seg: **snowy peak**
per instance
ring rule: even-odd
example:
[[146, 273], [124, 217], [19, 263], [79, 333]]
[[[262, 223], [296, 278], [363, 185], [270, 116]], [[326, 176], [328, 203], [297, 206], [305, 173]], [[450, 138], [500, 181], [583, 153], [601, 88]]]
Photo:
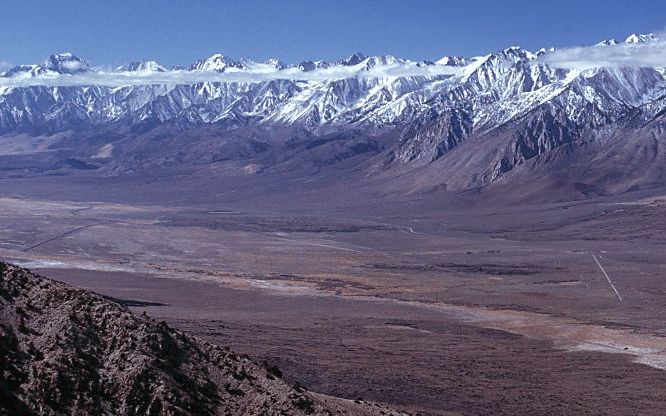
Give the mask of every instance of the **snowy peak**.
[[505, 59], [514, 63], [519, 63], [517, 62], [532, 60], [536, 58], [536, 55], [529, 51], [524, 49], [519, 46], [512, 46], [505, 49], [496, 55], [501, 59]]
[[206, 71], [225, 72], [231, 69], [244, 69], [245, 65], [242, 63], [231, 59], [221, 54], [218, 53], [213, 55], [206, 59], [200, 60], [191, 65], [188, 69], [198, 71]]
[[297, 68], [304, 72], [308, 72], [313, 71], [317, 69], [330, 67], [332, 65], [328, 62], [324, 61], [303, 61], [297, 65]]
[[660, 39], [658, 36], [652, 33], [646, 34], [632, 34], [626, 38], [625, 43], [630, 44], [648, 43], [653, 42], [659, 41]]
[[434, 63], [447, 66], [459, 67], [467, 65], [468, 61], [467, 58], [455, 56], [445, 56]]
[[304, 61], [295, 66], [304, 72], [309, 72], [318, 69], [327, 68], [335, 66], [355, 67], [359, 70], [368, 70], [377, 66], [401, 64], [407, 62], [392, 55], [374, 56], [369, 57], [360, 52], [357, 52], [344, 59], [333, 62], [321, 61]]
[[363, 61], [367, 58], [364, 54], [360, 52], [356, 52], [345, 59], [340, 61], [339, 64], [346, 66], [352, 66], [357, 65]]
[[596, 44], [595, 46], [613, 46], [619, 44], [619, 42], [615, 39], [606, 39], [608, 40], [604, 40]]
[[62, 74], [75, 74], [88, 71], [90, 67], [86, 61], [77, 57], [70, 53], [61, 53], [49, 56], [43, 64], [43, 66], [46, 70]]
[[8, 70], [2, 77], [10, 77], [28, 78], [53, 73], [70, 75], [82, 73], [91, 70], [89, 64], [84, 60], [77, 57], [70, 53], [51, 54], [41, 65], [19, 65]]
[[556, 52], [554, 47], [549, 47], [551, 48], [543, 48], [539, 49], [536, 53], [536, 57], [540, 57], [550, 53]]
[[383, 56], [376, 56], [368, 57], [364, 59], [357, 65], [363, 68], [361, 69], [368, 70], [377, 66], [383, 66], [401, 64], [406, 63], [407, 61], [399, 59], [391, 55], [385, 55]]
[[280, 60], [276, 58], [268, 58], [264, 63], [264, 64], [275, 68], [276, 69], [280, 70], [284, 69], [288, 66]]
[[[554, 49], [542, 49], [536, 53], [514, 46], [484, 56], [474, 57], [445, 56], [435, 63], [404, 60], [391, 55], [367, 56], [359, 52], [337, 61], [305, 61], [292, 67], [275, 58], [260, 62], [249, 59], [233, 59], [217, 53], [185, 68], [171, 70], [151, 60], [132, 62], [117, 68], [118, 76], [92, 68], [83, 60], [71, 54], [56, 54], [40, 65], [23, 65], [11, 69], [4, 75], [7, 88], [0, 88], [0, 133], [19, 127], [26, 128], [33, 124], [45, 126], [57, 120], [57, 127], [70, 125], [105, 125], [116, 122], [157, 124], [172, 120], [183, 126], [223, 123], [236, 126], [252, 123], [301, 124], [313, 127], [324, 125], [345, 125], [400, 126], [428, 109], [441, 108], [444, 115], [450, 108], [469, 108], [470, 113], [465, 115], [474, 125], [488, 128], [496, 123], [502, 123], [565, 94], [573, 95], [577, 104], [604, 103], [614, 113], [666, 94], [666, 84], [661, 68], [640, 72], [600, 71], [606, 67], [587, 71], [567, 70], [538, 57], [552, 53]], [[53, 83], [54, 73], [75, 74], [83, 71], [92, 71], [83, 80], [101, 80], [93, 89], [78, 86], [76, 77], [64, 76], [62, 85]], [[32, 96], [27, 87], [35, 85], [69, 86], [65, 95], [59, 91], [40, 91], [41, 96]], [[649, 35], [631, 35], [626, 42], [650, 42], [659, 38]], [[644, 48], [624, 47], [640, 55]], [[30, 79], [44, 74], [44, 81]], [[133, 77], [128, 72], [137, 72], [140, 76]], [[590, 47], [596, 52], [604, 52], [598, 48]], [[43, 103], [58, 103], [48, 107]]]
[[165, 72], [168, 70], [157, 62], [152, 60], [145, 60], [143, 61], [134, 61], [116, 68], [116, 71], [125, 72]]
[[529, 51], [518, 46], [512, 46], [505, 49], [488, 55], [469, 58], [456, 56], [445, 56], [434, 63], [440, 65], [456, 67], [467, 67], [469, 73], [482, 66], [512, 65], [521, 62], [530, 61], [544, 54], [553, 52], [555, 48], [542, 48], [536, 54]]
[[3, 77], [12, 78], [12, 77], [27, 76], [27, 77], [40, 75], [46, 72], [45, 71], [44, 68], [39, 65], [19, 65], [10, 69], [2, 75]]
[[[653, 33], [649, 33], [647, 34], [632, 34], [627, 37], [623, 43], [627, 44], [639, 44], [655, 42], [662, 40], [658, 36]], [[613, 46], [621, 44], [622, 42], [612, 38], [597, 43], [595, 46]]]

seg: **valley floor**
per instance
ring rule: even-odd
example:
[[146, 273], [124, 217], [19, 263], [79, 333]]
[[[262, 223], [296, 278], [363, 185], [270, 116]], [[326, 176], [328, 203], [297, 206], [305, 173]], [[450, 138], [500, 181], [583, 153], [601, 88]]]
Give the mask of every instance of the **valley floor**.
[[0, 202], [0, 257], [59, 280], [127, 301], [128, 305], [203, 338], [279, 365], [288, 380], [298, 381], [313, 391], [353, 399], [360, 397], [422, 414], [665, 414], [666, 403], [662, 387], [666, 381], [666, 262], [666, 200], [659, 192], [569, 202], [499, 205], [470, 197], [465, 204], [435, 199], [404, 198], [390, 203], [375, 203], [370, 199], [336, 204], [315, 195], [291, 196], [304, 204], [290, 206], [286, 197], [248, 198], [230, 184], [215, 198], [195, 200], [186, 192], [141, 199], [141, 185], [109, 184], [92, 189], [84, 181], [61, 189], [48, 187], [49, 180], [4, 180], [7, 192]]

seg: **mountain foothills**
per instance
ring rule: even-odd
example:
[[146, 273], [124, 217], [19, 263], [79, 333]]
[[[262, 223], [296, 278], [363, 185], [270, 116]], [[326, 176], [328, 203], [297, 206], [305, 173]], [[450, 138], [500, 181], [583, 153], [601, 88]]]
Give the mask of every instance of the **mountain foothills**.
[[[274, 58], [261, 64], [247, 59], [236, 60], [217, 54], [186, 67], [168, 69], [154, 61], [133, 62], [105, 72], [70, 54], [52, 55], [41, 65], [20, 65], [0, 76], [0, 136], [2, 165], [11, 165], [15, 175], [67, 171], [92, 171], [96, 174], [110, 175], [173, 166], [200, 166], [212, 163], [233, 163], [243, 175], [304, 169], [334, 169], [348, 159], [363, 178], [382, 178], [412, 192], [439, 189], [455, 191], [505, 184], [535, 183], [562, 184], [579, 193], [617, 193], [660, 186], [666, 178], [664, 145], [666, 122], [666, 84], [664, 68], [640, 65], [605, 65], [583, 68], [561, 68], [546, 59], [553, 49], [531, 52], [519, 47], [513, 47], [481, 57], [445, 57], [436, 62], [412, 62], [391, 56], [367, 57], [359, 53], [337, 62], [309, 61], [289, 66]], [[662, 41], [655, 35], [631, 35], [623, 42], [607, 39], [592, 48], [616, 48]], [[99, 75], [114, 78], [114, 86], [94, 83]], [[182, 76], [195, 81], [175, 82]], [[123, 87], [122, 79], [133, 80]]]
[[126, 415], [176, 415], [195, 414], [218, 415], [396, 415], [400, 414], [372, 403], [339, 399], [310, 393], [298, 386], [291, 387], [281, 380], [282, 373], [276, 366], [261, 366], [231, 351], [188, 336], [145, 316], [135, 316], [116, 299], [109, 299], [44, 278], [12, 265], [0, 262], [0, 415], [48, 415], [71, 414]]

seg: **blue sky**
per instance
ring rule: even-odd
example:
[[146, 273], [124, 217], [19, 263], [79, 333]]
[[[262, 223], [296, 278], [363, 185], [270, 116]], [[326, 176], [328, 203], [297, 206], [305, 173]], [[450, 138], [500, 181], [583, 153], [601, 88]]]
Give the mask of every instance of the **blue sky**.
[[631, 32], [662, 31], [666, 26], [666, 1], [585, 0], [531, 1], [515, 0], [494, 1], [488, 0], [446, 1], [427, 0], [323, 1], [292, 0], [278, 1], [147, 0], [125, 1], [70, 0], [66, 1], [9, 0], [3, 2], [0, 12], [0, 63], [37, 63], [53, 52], [70, 51], [98, 65], [116, 65], [136, 59], [155, 59], [166, 65], [185, 65], [216, 52], [230, 56], [263, 59], [274, 56], [292, 64], [307, 59], [337, 59], [358, 50], [368, 54], [391, 54], [405, 58], [435, 60], [444, 55], [479, 55], [514, 45], [535, 49], [545, 46], [561, 47], [588, 44], [610, 37], [623, 38]]

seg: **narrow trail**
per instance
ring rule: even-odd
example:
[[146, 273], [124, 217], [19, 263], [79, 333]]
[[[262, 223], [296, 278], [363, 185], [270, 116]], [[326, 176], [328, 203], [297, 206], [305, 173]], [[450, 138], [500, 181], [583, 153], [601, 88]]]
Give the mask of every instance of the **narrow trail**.
[[355, 249], [333, 245], [320, 243], [316, 243], [311, 241], [291, 239], [286, 237], [276, 236], [268, 236], [275, 239], [291, 242], [302, 245], [306, 245], [318, 247], [328, 248], [341, 251], [352, 252], [366, 254], [384, 254], [368, 248], [363, 247], [363, 250]]
[[592, 253], [592, 256], [600, 269], [606, 278], [609, 284], [615, 293], [621, 303], [623, 299], [614, 284], [605, 270], [599, 261], [596, 255]]
[[420, 235], [429, 236], [433, 236], [435, 235], [418, 232], [413, 229], [413, 227], [400, 225], [389, 223], [377, 221], [369, 220], [363, 220], [366, 222], [386, 226], [398, 231], [402, 232], [406, 234]]
[[75, 216], [80, 216], [80, 214], [82, 211], [91, 210], [95, 207], [92, 206], [86, 206], [86, 207], [74, 209], [75, 210], [71, 210], [71, 214]]
[[80, 231], [96, 226], [100, 225], [102, 223], [94, 223], [96, 224], [91, 224], [75, 228], [66, 232], [45, 240], [23, 249], [22, 252], [27, 252], [56, 240], [66, 237]]

